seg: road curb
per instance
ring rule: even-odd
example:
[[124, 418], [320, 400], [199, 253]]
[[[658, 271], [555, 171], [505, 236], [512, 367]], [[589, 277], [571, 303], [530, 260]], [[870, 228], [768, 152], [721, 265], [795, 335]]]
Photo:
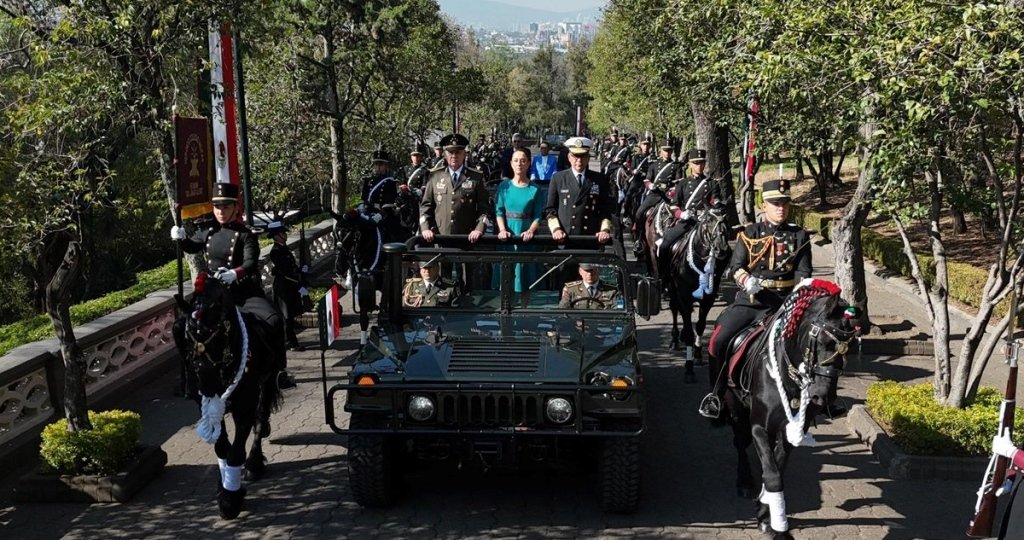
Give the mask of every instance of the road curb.
[[890, 356], [933, 356], [934, 352], [934, 347], [932, 341], [904, 339], [878, 338], [879, 339], [865, 338], [862, 341], [862, 353], [867, 355]]
[[893, 479], [931, 479], [954, 480], [977, 480], [983, 474], [988, 461], [987, 458], [973, 457], [968, 458], [931, 456], [919, 456], [905, 454], [871, 416], [863, 405], [854, 405], [848, 413], [847, 422], [851, 432], [867, 445], [885, 470], [888, 476]]

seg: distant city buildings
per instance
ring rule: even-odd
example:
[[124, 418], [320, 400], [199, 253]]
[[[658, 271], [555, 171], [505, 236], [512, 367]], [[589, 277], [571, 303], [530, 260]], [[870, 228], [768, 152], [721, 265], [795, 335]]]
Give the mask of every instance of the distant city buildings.
[[532, 22], [526, 25], [526, 32], [518, 25], [513, 25], [512, 31], [480, 30], [475, 32], [479, 46], [485, 50], [496, 47], [506, 48], [520, 54], [527, 54], [542, 47], [552, 47], [559, 52], [565, 52], [569, 46], [584, 40], [591, 40], [596, 32], [598, 24], [569, 21], [554, 22], [546, 21], [544, 22]]

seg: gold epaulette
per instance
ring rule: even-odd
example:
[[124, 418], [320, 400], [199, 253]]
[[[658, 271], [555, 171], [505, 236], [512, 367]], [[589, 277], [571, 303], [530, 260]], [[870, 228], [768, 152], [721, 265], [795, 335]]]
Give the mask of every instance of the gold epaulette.
[[567, 282], [565, 286], [565, 287], [569, 287], [578, 286], [582, 284], [584, 280], [576, 280], [578, 281]]

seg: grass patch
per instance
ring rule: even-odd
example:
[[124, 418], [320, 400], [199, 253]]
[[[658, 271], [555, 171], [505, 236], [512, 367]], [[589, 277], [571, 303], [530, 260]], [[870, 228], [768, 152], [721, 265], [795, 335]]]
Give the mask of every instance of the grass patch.
[[[908, 454], [928, 456], [986, 456], [990, 454], [992, 437], [997, 432], [999, 408], [1002, 397], [1001, 392], [989, 387], [980, 388], [976, 400], [963, 409], [958, 409], [941, 405], [934, 401], [932, 383], [909, 386], [892, 381], [881, 381], [873, 384], [868, 388], [866, 405], [873, 418], [878, 421], [901, 449]], [[1015, 414], [1013, 433], [1020, 433], [1024, 428], [1024, 414]]]

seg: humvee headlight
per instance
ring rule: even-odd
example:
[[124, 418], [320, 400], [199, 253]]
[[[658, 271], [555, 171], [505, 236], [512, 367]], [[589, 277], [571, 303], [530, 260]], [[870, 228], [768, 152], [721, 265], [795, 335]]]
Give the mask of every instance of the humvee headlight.
[[411, 418], [417, 421], [426, 421], [432, 418], [435, 412], [435, 406], [434, 402], [430, 397], [422, 395], [415, 395], [410, 398], [408, 405], [408, 412]]
[[552, 422], [558, 424], [563, 424], [569, 421], [573, 415], [573, 408], [572, 404], [568, 399], [561, 397], [552, 397], [547, 400], [545, 408], [546, 417]]
[[[609, 385], [614, 388], [618, 389], [620, 388], [624, 390], [628, 389], [633, 385], [633, 381], [627, 377], [616, 377], [611, 381]], [[629, 393], [621, 391], [614, 391], [609, 394], [612, 399], [620, 400], [624, 400], [629, 397]]]

